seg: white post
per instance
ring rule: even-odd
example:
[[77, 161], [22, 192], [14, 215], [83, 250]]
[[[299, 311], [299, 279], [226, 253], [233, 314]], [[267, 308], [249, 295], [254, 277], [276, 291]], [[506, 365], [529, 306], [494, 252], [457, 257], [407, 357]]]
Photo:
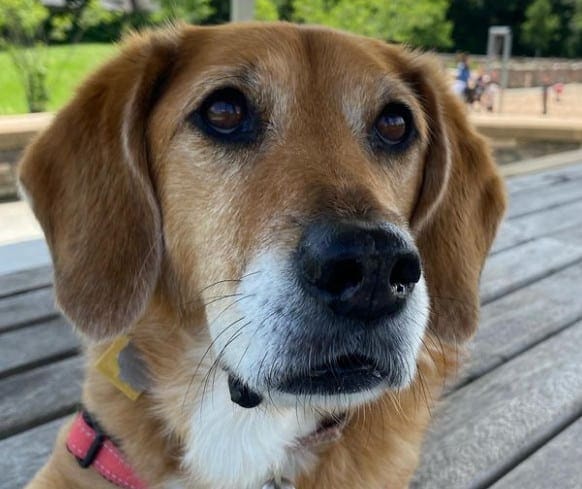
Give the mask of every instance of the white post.
[[244, 21], [249, 21], [254, 19], [254, 0], [231, 0], [231, 22]]
[[[490, 70], [492, 62], [501, 54], [501, 77], [500, 82], [499, 105], [498, 111], [501, 112], [503, 107], [503, 98], [504, 92], [507, 88], [508, 84], [508, 73], [512, 44], [512, 32], [510, 27], [506, 26], [490, 26], [489, 31], [487, 48], [488, 66], [488, 70]], [[499, 53], [501, 47], [503, 52]], [[500, 47], [499, 41], [502, 43]]]

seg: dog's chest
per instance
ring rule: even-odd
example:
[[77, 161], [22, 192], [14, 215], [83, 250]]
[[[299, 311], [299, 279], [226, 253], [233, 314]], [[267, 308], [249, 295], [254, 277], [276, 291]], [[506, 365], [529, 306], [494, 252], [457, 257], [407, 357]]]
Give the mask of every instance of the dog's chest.
[[201, 483], [205, 483], [214, 489], [230, 489], [234, 487], [242, 489], [261, 489], [267, 481], [278, 476], [294, 480], [299, 473], [309, 468], [315, 461], [316, 456], [306, 448], [299, 445], [297, 440], [308, 435], [317, 429], [318, 418], [312, 411], [299, 407], [295, 409], [285, 409], [261, 406], [251, 409], [242, 408], [231, 402], [225, 378], [217, 379], [211, 392], [207, 392], [192, 414], [189, 440], [184, 457], [184, 463], [190, 473]]

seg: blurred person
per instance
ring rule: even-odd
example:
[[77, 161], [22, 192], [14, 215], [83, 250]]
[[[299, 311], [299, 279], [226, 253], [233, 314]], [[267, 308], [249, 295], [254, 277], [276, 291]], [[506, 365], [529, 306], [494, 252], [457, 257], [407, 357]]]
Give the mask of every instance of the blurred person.
[[548, 74], [544, 74], [542, 78], [542, 115], [546, 115], [548, 111], [548, 93], [551, 86], [553, 85]]
[[555, 95], [555, 99], [556, 103], [561, 101], [561, 97], [563, 93], [565, 87], [564, 83], [560, 82], [556, 82], [552, 87]]
[[469, 83], [471, 76], [469, 65], [469, 59], [467, 53], [460, 53], [458, 57], [457, 70], [454, 84], [453, 88], [455, 93], [461, 97], [466, 101], [468, 100], [468, 94], [467, 90], [469, 87]]
[[480, 98], [480, 105], [488, 112], [493, 112], [494, 110], [495, 101], [499, 92], [499, 87], [495, 80], [494, 80], [492, 76], [486, 73], [482, 77], [483, 90], [482, 94]]

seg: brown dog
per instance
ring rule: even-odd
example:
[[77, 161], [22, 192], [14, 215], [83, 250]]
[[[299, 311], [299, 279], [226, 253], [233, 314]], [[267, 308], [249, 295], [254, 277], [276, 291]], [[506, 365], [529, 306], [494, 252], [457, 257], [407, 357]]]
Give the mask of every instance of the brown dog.
[[[470, 126], [439, 67], [430, 57], [381, 42], [326, 29], [279, 24], [248, 24], [204, 28], [186, 27], [131, 37], [120, 54], [85, 82], [77, 95], [29, 149], [19, 169], [22, 185], [46, 234], [54, 260], [55, 286], [60, 308], [87, 339], [87, 370], [82, 401], [141, 484], [124, 484], [98, 467], [80, 468], [69, 444], [71, 422], [62, 429], [52, 457], [28, 487], [46, 489], [127, 487], [220, 489], [294, 486], [301, 489], [405, 488], [415, 470], [431, 404], [456, 366], [460, 345], [474, 333], [478, 319], [478, 284], [480, 272], [505, 206], [503, 187], [486, 145]], [[94, 366], [98, 359], [118, 335], [127, 335], [147, 385], [138, 400], [131, 400]]]

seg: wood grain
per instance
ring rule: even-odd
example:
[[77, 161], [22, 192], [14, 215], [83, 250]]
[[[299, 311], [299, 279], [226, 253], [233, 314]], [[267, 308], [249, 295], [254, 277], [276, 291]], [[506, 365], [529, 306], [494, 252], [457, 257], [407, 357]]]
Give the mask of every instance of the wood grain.
[[56, 317], [58, 313], [54, 304], [54, 294], [52, 288], [44, 288], [4, 298], [0, 300], [0, 332], [18, 327], [33, 322]]
[[511, 195], [507, 217], [510, 219], [542, 210], [572, 202], [582, 200], [582, 181], [578, 180], [574, 180], [541, 189], [537, 188], [525, 191], [518, 192]]
[[504, 221], [501, 225], [497, 236], [492, 246], [490, 254], [493, 255], [520, 244], [530, 239], [519, 229], [511, 225], [508, 221]]
[[492, 489], [514, 489], [518, 488], [537, 489], [546, 489], [550, 488], [561, 489], [579, 489], [582, 485], [582, 418], [578, 420], [562, 432], [492, 486]]
[[21, 370], [32, 367], [44, 362], [70, 356], [79, 351], [80, 341], [64, 318], [60, 316], [49, 321], [0, 334], [0, 378]]
[[510, 220], [511, 227], [515, 228], [515, 232], [520, 233], [523, 241], [549, 235], [574, 227], [582, 225], [582, 200], [540, 211]]
[[0, 380], [0, 439], [17, 433], [30, 427], [65, 415], [73, 411], [80, 398], [83, 361], [81, 357], [74, 357], [45, 366], [8, 377]]
[[7, 274], [0, 275], [0, 298], [29, 290], [43, 287], [47, 287], [52, 284], [52, 266], [46, 266]]
[[[479, 489], [487, 486], [489, 481], [494, 480], [511, 468], [530, 451], [560, 429], [563, 424], [578, 417], [582, 411], [582, 322], [537, 346], [529, 352], [516, 358], [454, 393], [449, 397], [438, 414], [433, 428], [426, 441], [422, 464], [411, 487], [418, 489]], [[520, 484], [514, 487], [529, 487]]]
[[512, 197], [522, 191], [536, 189], [546, 189], [551, 188], [557, 185], [575, 180], [582, 180], [582, 164], [578, 164], [531, 174], [508, 178], [506, 182], [507, 188]]
[[582, 264], [577, 264], [495, 301], [482, 308], [482, 320], [476, 335], [470, 346], [470, 363], [464, 368], [460, 379], [465, 380], [477, 377], [499, 365], [521, 352], [582, 318]]
[[0, 489], [21, 489], [29, 481], [45, 462], [51, 452], [58, 430], [67, 418], [62, 418], [42, 425], [0, 441]]
[[541, 238], [536, 240], [527, 242], [491, 256], [487, 261], [483, 273], [481, 283], [481, 300], [485, 303], [490, 302], [532, 282], [564, 268], [582, 259], [582, 246], [570, 245], [551, 238]]

